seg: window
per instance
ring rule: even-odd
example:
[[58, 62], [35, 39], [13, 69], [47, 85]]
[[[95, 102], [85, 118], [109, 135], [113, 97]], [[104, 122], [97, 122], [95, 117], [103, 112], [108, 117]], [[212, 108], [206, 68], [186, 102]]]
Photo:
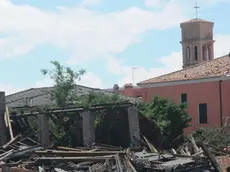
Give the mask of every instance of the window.
[[206, 124], [208, 122], [207, 119], [207, 104], [206, 103], [202, 103], [201, 105], [200, 103], [198, 109], [199, 107], [199, 123], [202, 124]]
[[198, 47], [196, 45], [194, 48], [194, 52], [195, 60], [198, 60]]
[[190, 61], [190, 48], [188, 46], [186, 49], [187, 56], [187, 60]]
[[181, 103], [187, 103], [187, 95], [188, 94], [185, 93], [181, 94]]

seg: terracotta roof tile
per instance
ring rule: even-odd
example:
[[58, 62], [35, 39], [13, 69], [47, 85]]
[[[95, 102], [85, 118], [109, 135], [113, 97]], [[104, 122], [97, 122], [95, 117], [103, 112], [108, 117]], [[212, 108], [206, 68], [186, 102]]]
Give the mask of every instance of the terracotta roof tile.
[[177, 81], [190, 80], [194, 79], [198, 79], [214, 77], [224, 76], [229, 69], [229, 58], [227, 54], [226, 56], [220, 57], [215, 59], [211, 61], [201, 63], [194, 66], [192, 66], [188, 68], [174, 72], [164, 75], [146, 80], [139, 83], [137, 84], [139, 85], [143, 84], [156, 83], [164, 82]]

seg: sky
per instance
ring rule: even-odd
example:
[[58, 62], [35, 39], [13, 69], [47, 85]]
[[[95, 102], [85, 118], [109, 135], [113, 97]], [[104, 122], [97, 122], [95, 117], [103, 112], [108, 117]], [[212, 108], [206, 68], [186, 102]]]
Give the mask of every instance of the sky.
[[84, 68], [87, 72], [77, 84], [97, 88], [112, 88], [114, 84], [118, 84], [121, 88], [125, 83], [136, 83], [150, 78], [168, 73], [182, 68], [181, 37], [180, 23], [190, 19], [195, 18], [196, 14], [194, 7], [197, 2], [200, 7], [197, 14], [200, 18], [214, 22], [214, 37], [216, 42], [214, 48], [215, 58], [229, 53], [230, 49], [230, 24], [225, 18], [229, 15], [230, 7], [230, 0], [132, 0], [119, 0], [115, 1], [109, 0], [0, 0], [0, 62], [1, 66], [0, 71], [0, 91], [5, 91], [7, 95], [30, 88], [52, 86], [53, 84], [52, 80], [42, 75], [40, 69], [52, 69], [51, 61], [55, 60], [59, 61], [62, 65], [70, 67], [76, 71]]

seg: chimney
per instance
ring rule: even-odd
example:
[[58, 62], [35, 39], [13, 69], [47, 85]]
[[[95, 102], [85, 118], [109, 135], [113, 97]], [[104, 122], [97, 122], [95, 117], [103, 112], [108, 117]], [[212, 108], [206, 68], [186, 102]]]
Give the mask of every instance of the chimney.
[[126, 89], [131, 88], [133, 88], [133, 84], [132, 83], [128, 83], [124, 85], [125, 90]]

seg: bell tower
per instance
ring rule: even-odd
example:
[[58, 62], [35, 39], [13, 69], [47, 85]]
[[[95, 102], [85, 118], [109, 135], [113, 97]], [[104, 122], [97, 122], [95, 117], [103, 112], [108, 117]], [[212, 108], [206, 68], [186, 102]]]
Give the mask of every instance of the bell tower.
[[[183, 67], [184, 68], [201, 63], [205, 61], [209, 61], [214, 59], [214, 51], [213, 46], [215, 41], [213, 39], [213, 28], [214, 24], [215, 23], [204, 20], [198, 18], [196, 12], [196, 18], [182, 23], [180, 25], [181, 29], [182, 39], [180, 43], [182, 44]], [[200, 7], [195, 6], [196, 10]]]

